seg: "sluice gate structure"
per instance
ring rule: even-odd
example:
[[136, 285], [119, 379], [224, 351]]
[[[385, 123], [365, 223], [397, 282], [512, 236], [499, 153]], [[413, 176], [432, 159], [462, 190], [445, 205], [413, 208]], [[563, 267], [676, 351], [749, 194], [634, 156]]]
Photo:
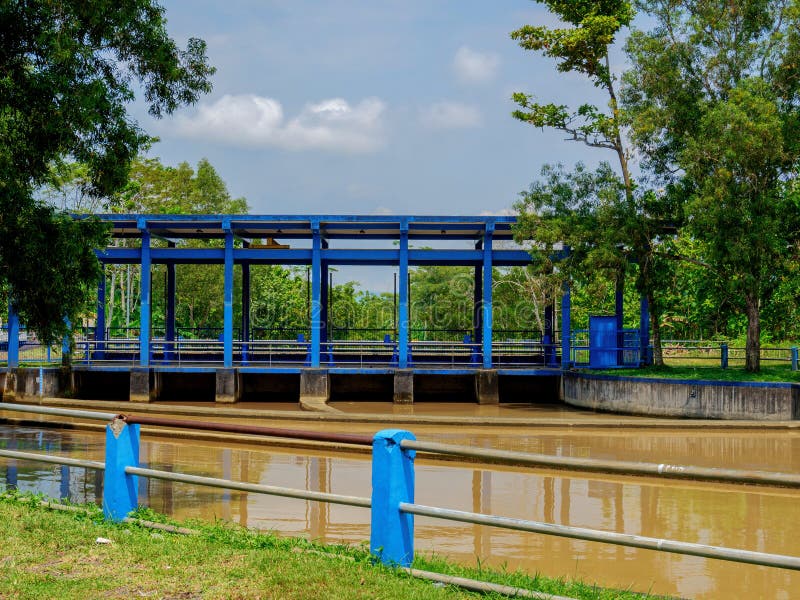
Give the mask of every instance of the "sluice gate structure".
[[[588, 332], [572, 331], [569, 288], [561, 298], [560, 327], [555, 327], [553, 304], [544, 309], [544, 331], [498, 332], [493, 326], [493, 268], [530, 265], [530, 254], [512, 242], [515, 217], [502, 216], [212, 215], [98, 215], [111, 227], [112, 246], [96, 251], [104, 269], [109, 265], [131, 265], [140, 269], [139, 327], [119, 333], [106, 325], [106, 272], [99, 281], [95, 325], [76, 345], [68, 383], [63, 373], [52, 375], [48, 385], [42, 376], [19, 369], [19, 323], [11, 306], [8, 321], [8, 371], [5, 388], [22, 391], [39, 386], [70, 387], [77, 397], [107, 397], [112, 389], [122, 399], [145, 401], [183, 396], [228, 403], [266, 395], [326, 400], [338, 394], [390, 398], [399, 403], [413, 402], [416, 397], [472, 397], [480, 403], [498, 403], [502, 387], [515, 394], [521, 386], [553, 397], [563, 368], [593, 359], [638, 366], [648, 350], [647, 306], [642, 303], [640, 330], [622, 330], [622, 293], [617, 294], [616, 314], [602, 323], [607, 338], [602, 349], [590, 348]], [[432, 341], [411, 328], [409, 268], [430, 265], [474, 268], [472, 327]], [[344, 337], [329, 323], [331, 271], [341, 266], [393, 267], [396, 279], [393, 327], [384, 331], [370, 330], [352, 338]], [[308, 280], [307, 327], [300, 331], [266, 332], [251, 326], [251, 267], [259, 265], [306, 267]], [[176, 324], [176, 264], [223, 265], [222, 329], [185, 335]], [[153, 289], [163, 284], [163, 327], [153, 327]], [[153, 265], [165, 265], [164, 282], [153, 280]], [[241, 301], [241, 319], [234, 322], [234, 296]]]

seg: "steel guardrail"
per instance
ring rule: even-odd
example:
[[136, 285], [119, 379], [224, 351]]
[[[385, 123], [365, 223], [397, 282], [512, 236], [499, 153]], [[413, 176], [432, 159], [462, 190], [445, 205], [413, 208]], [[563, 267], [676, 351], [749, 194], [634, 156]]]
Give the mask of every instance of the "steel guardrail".
[[410, 514], [535, 533], [654, 550], [750, 564], [796, 570], [800, 570], [800, 557], [773, 554], [655, 538], [630, 534], [603, 531], [571, 526], [538, 522], [434, 507], [402, 502], [399, 505], [400, 511]]
[[371, 508], [371, 500], [367, 498], [322, 492], [309, 491], [305, 490], [260, 484], [255, 484], [202, 476], [191, 475], [131, 466], [125, 468], [125, 473], [135, 475], [163, 480], [207, 486], [233, 490], [309, 500], [367, 508]]
[[770, 471], [725, 469], [687, 465], [679, 465], [560, 456], [468, 447], [431, 442], [404, 440], [399, 444], [403, 449], [465, 457], [512, 465], [542, 466], [551, 468], [630, 475], [731, 483], [770, 485], [795, 488], [800, 488], [800, 474]]
[[40, 406], [14, 404], [10, 403], [0, 403], [0, 410], [23, 412], [48, 415], [61, 416], [106, 421], [110, 421], [116, 417], [118, 413], [109, 413], [98, 411], [90, 411], [75, 409], [68, 409]]
[[22, 460], [27, 460], [69, 466], [80, 467], [90, 469], [105, 470], [105, 462], [79, 459], [34, 453], [0, 449], [0, 457], [4, 457]]

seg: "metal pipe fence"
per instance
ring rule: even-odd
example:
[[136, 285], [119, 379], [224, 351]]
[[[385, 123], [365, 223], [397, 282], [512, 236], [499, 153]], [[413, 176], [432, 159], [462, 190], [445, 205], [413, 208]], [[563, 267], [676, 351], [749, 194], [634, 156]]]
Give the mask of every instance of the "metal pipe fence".
[[[106, 519], [123, 522], [138, 505], [138, 476], [198, 485], [367, 508], [371, 510], [370, 552], [386, 564], [409, 568], [414, 556], [414, 515], [569, 538], [800, 571], [800, 557], [783, 555], [613, 532], [416, 504], [414, 462], [416, 450], [470, 456], [494, 461], [512, 459], [525, 464], [536, 464], [537, 457], [525, 459], [525, 453], [507, 452], [461, 448], [449, 445], [420, 442], [410, 432], [398, 430], [382, 430], [372, 437], [372, 493], [370, 498], [236, 481], [139, 467], [140, 425], [129, 417], [113, 419], [106, 429], [105, 463], [32, 453], [3, 450], [0, 455], [18, 460], [30, 460], [104, 470], [103, 509]], [[17, 411], [36, 408], [33, 412], [66, 416], [67, 409], [50, 409], [46, 407], [24, 407], [15, 405]], [[170, 422], [169, 426], [195, 426], [195, 422], [187, 422], [159, 419]], [[92, 419], [105, 420], [109, 413], [100, 413]], [[86, 411], [75, 411], [73, 416], [86, 418]], [[678, 469], [662, 469], [658, 472], [679, 473]], [[566, 461], [565, 468], [575, 467]], [[208, 424], [221, 427], [225, 424]]]

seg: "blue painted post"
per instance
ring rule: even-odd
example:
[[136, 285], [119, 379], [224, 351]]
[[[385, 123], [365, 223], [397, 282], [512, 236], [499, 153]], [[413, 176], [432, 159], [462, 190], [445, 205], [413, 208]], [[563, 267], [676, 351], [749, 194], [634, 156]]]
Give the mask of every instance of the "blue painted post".
[[401, 512], [398, 505], [402, 502], [413, 503], [415, 478], [414, 469], [415, 450], [401, 450], [400, 443], [403, 439], [413, 440], [417, 439], [411, 432], [400, 430], [382, 430], [375, 434], [373, 441], [372, 468], [372, 491], [370, 552], [386, 565], [409, 567], [413, 561], [414, 547], [414, 526], [413, 515]]
[[624, 364], [624, 354], [623, 350], [624, 344], [624, 280], [617, 279], [615, 286], [615, 306], [616, 328], [616, 362], [618, 366]]
[[722, 343], [720, 347], [721, 351], [721, 369], [728, 369], [729, 353], [729, 349], [727, 343]]
[[226, 218], [223, 222], [223, 228], [225, 235], [224, 268], [223, 333], [223, 366], [229, 368], [233, 366], [233, 307], [234, 267], [233, 256], [234, 246], [233, 242], [234, 240], [230, 220]]
[[140, 283], [140, 316], [139, 333], [140, 355], [139, 364], [143, 367], [148, 367], [150, 363], [150, 332], [151, 310], [151, 250], [150, 246], [151, 236], [145, 219], [139, 219], [138, 226], [141, 231], [141, 263], [140, 268], [141, 272]]
[[8, 307], [8, 317], [7, 321], [8, 329], [8, 360], [7, 362], [8, 368], [18, 368], [19, 364], [19, 335], [20, 329], [19, 318], [12, 302], [10, 300]]
[[562, 355], [561, 364], [562, 370], [570, 369], [571, 363], [571, 295], [569, 283], [565, 282], [563, 285], [563, 289], [561, 305], [561, 347]]
[[242, 332], [241, 336], [243, 344], [242, 350], [243, 354], [242, 358], [243, 362], [247, 362], [249, 345], [251, 334], [250, 325], [251, 291], [250, 280], [250, 263], [243, 263], [241, 267], [242, 269], [242, 323], [241, 328]]
[[544, 312], [544, 328], [542, 342], [544, 349], [544, 361], [546, 366], [551, 366], [555, 364], [555, 346], [553, 345], [554, 339], [554, 325], [553, 321], [554, 315], [554, 307], [549, 298], [548, 297]]
[[798, 347], [794, 346], [791, 349], [791, 367], [792, 371], [798, 371]]
[[[482, 267], [477, 264], [474, 268], [473, 313], [473, 339], [475, 343], [480, 344], [482, 332], [482, 301], [483, 291], [482, 286], [483, 282], [482, 275]], [[476, 244], [476, 250], [482, 250], [482, 241]]]
[[101, 360], [104, 359], [104, 355], [106, 323], [106, 284], [105, 265], [101, 263], [101, 273], [98, 283], [98, 292], [95, 329], [95, 347], [97, 358]]
[[408, 368], [409, 364], [409, 270], [408, 262], [409, 256], [408, 223], [404, 218], [400, 224], [398, 289], [399, 293], [398, 306], [398, 367], [402, 369]]
[[650, 325], [649, 306], [647, 296], [643, 295], [640, 298], [640, 322], [639, 326], [640, 330], [640, 360], [642, 365], [650, 365], [652, 362], [652, 358], [650, 355], [650, 338], [649, 331]]
[[[62, 342], [62, 356], [70, 354], [70, 334], [68, 333], [63, 337]], [[65, 316], [63, 320], [68, 330], [71, 330], [72, 325], [69, 318]]]
[[310, 366], [317, 369], [320, 365], [322, 322], [322, 310], [321, 289], [322, 285], [321, 238], [320, 225], [318, 220], [312, 220], [311, 224], [312, 232], [311, 297], [311, 357]]
[[103, 494], [103, 510], [105, 518], [117, 522], [121, 521], [138, 506], [137, 496], [138, 477], [124, 473], [127, 466], [139, 466], [140, 436], [139, 425], [128, 425], [116, 418], [106, 429], [105, 464]]
[[[330, 351], [329, 341], [331, 327], [329, 311], [330, 295], [333, 283], [331, 274], [326, 261], [322, 261], [321, 270], [321, 277], [320, 306], [321, 310], [320, 323], [321, 363], [327, 363], [331, 362], [332, 358]], [[324, 238], [321, 243], [322, 251], [328, 247]]]
[[[176, 266], [173, 262], [166, 264], [166, 282], [165, 337], [166, 346], [165, 351], [165, 358], [168, 362], [174, 359], [176, 332], [176, 316], [175, 312], [176, 292]], [[175, 248], [175, 242], [168, 242], [168, 247]]]
[[492, 238], [494, 230], [494, 222], [489, 221], [486, 224], [483, 247], [483, 285], [482, 316], [482, 342], [483, 368], [488, 369], [492, 368], [492, 353], [493, 307], [492, 286], [493, 278], [492, 251], [493, 247]]

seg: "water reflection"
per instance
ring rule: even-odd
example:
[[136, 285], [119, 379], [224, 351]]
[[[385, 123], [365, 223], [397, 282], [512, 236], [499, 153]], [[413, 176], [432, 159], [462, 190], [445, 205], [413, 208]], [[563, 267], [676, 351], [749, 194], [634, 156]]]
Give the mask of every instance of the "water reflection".
[[[800, 556], [800, 526], [794, 517], [800, 493], [788, 490], [655, 481], [647, 478], [608, 478], [524, 469], [481, 468], [466, 464], [438, 464], [419, 460], [417, 466], [417, 501], [423, 504], [582, 527]], [[558, 576], [580, 577], [603, 585], [700, 598], [743, 597], [791, 597], [800, 584], [800, 574], [762, 567], [757, 567], [424, 518], [416, 518], [417, 550], [436, 552], [473, 565], [478, 560], [485, 564]], [[430, 428], [417, 436], [491, 447], [520, 447], [556, 453], [643, 459], [664, 453], [684, 462], [721, 462], [734, 465], [742, 461], [781, 470], [797, 466], [797, 437], [787, 432], [710, 434], [652, 432], [572, 432], [564, 430], [542, 432], [469, 430], [445, 431]], [[370, 465], [367, 457], [286, 451], [143, 437], [141, 461], [152, 468], [311, 490], [363, 496], [370, 495]], [[230, 491], [141, 478], [139, 502], [179, 518], [224, 519], [259, 528], [331, 542], [361, 543], [369, 538], [369, 510]], [[0, 459], [3, 485], [79, 501], [98, 501], [102, 488], [101, 472]], [[97, 433], [0, 428], [0, 447], [62, 454], [102, 461], [103, 437]]]

